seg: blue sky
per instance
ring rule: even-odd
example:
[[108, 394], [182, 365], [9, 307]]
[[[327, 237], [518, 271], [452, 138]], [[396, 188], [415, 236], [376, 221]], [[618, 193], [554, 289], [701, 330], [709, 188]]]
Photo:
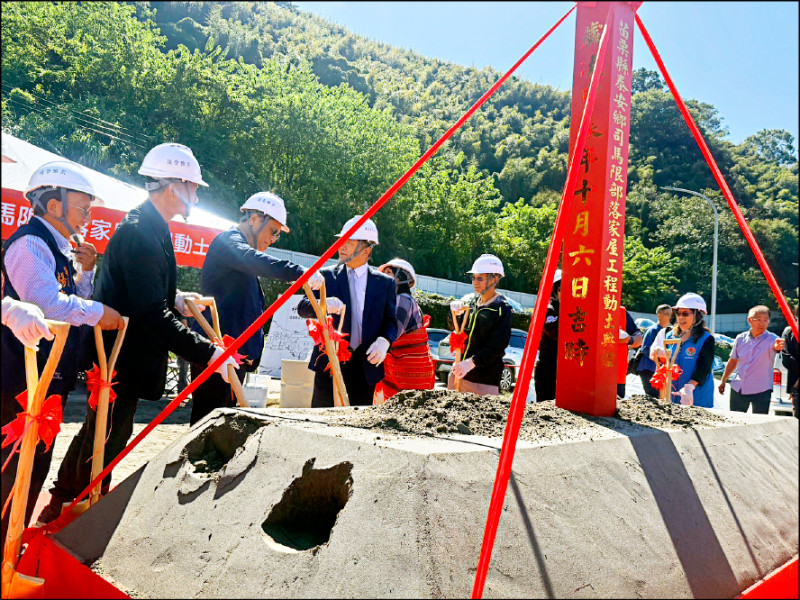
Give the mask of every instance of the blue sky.
[[[735, 143], [762, 129], [785, 129], [798, 138], [798, 2], [645, 2], [638, 11], [681, 95], [715, 105], [730, 131], [729, 140]], [[300, 10], [313, 13], [344, 26], [355, 33], [431, 57], [478, 68], [488, 65], [505, 72], [572, 6], [572, 2], [294, 2]], [[571, 88], [575, 18], [573, 13], [517, 71], [518, 77], [564, 90]], [[658, 69], [637, 28], [634, 43], [633, 68]]]

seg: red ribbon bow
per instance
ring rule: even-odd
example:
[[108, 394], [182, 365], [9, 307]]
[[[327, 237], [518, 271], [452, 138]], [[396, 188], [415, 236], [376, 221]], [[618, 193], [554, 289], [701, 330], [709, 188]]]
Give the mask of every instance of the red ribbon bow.
[[[33, 419], [38, 423], [38, 438], [45, 443], [48, 452], [55, 438], [59, 432], [63, 417], [60, 395], [52, 395], [44, 401], [40, 414]], [[27, 411], [27, 390], [15, 397], [23, 409], [13, 421], [4, 426], [0, 432], [5, 436], [2, 441], [2, 449], [14, 443], [16, 445], [12, 453], [17, 451], [17, 447], [25, 433], [29, 415]]]
[[111, 387], [117, 383], [112, 381], [116, 375], [116, 371], [112, 371], [109, 381], [103, 380], [98, 366], [94, 364], [93, 368], [86, 372], [86, 386], [90, 393], [88, 403], [91, 409], [96, 411], [99, 399], [100, 389], [109, 388], [109, 404], [114, 402], [116, 398], [116, 394]]
[[452, 353], [454, 354], [457, 352], [464, 352], [467, 335], [465, 332], [457, 333], [453, 331], [450, 335], [450, 348]]
[[[229, 347], [236, 341], [236, 339], [227, 334], [223, 336], [222, 341], [223, 346], [227, 349]], [[237, 352], [234, 352], [231, 356], [238, 365], [242, 365], [243, 359], [247, 358], [247, 355], [244, 355]]]
[[[346, 341], [347, 333], [340, 334], [333, 326], [332, 316], [328, 316], [326, 328], [330, 339], [333, 343], [339, 343], [337, 353], [337, 357], [340, 363], [346, 362], [352, 357], [347, 343], [341, 343], [338, 342]], [[324, 352], [324, 345], [323, 328], [318, 320], [307, 319], [307, 329], [315, 345], [320, 347]], [[330, 370], [330, 362], [325, 370]]]
[[[666, 365], [659, 366], [650, 380], [652, 386], [657, 389], [662, 389], [666, 384], [666, 380], [668, 372]], [[683, 370], [677, 365], [673, 365], [671, 372], [673, 382], [681, 377]]]

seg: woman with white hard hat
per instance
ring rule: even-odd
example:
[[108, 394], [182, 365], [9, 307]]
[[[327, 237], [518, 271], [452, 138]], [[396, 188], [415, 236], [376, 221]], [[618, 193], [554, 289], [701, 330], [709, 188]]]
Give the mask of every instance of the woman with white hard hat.
[[[490, 254], [482, 254], [474, 263], [469, 271], [475, 295], [469, 304], [470, 309], [464, 331], [467, 335], [462, 360], [452, 367], [448, 380], [448, 389], [455, 389], [458, 379], [460, 392], [498, 395], [503, 367], [503, 357], [511, 337], [512, 315], [512, 308], [503, 295], [499, 294], [496, 289], [500, 279], [504, 274], [504, 268], [501, 260], [497, 256]], [[451, 311], [457, 316], [466, 310], [466, 304], [457, 300], [450, 303]]]
[[399, 258], [395, 258], [379, 267], [379, 271], [393, 277], [395, 281], [397, 298], [396, 307], [397, 332], [398, 336], [387, 355], [384, 364], [385, 376], [382, 382], [376, 387], [374, 404], [381, 404], [399, 391], [407, 389], [433, 389], [435, 384], [434, 364], [430, 354], [427, 330], [431, 317], [422, 314], [418, 304], [411, 294], [416, 285], [416, 272], [409, 262]]
[[[397, 339], [396, 300], [395, 280], [368, 265], [373, 249], [379, 243], [378, 230], [372, 219], [367, 219], [351, 232], [364, 215], [357, 215], [346, 222], [337, 236], [348, 238], [338, 249], [339, 260], [337, 265], [320, 269], [326, 285], [326, 306], [328, 314], [335, 314], [333, 326], [337, 326], [344, 310], [343, 332], [347, 334], [348, 347], [351, 352], [350, 359], [341, 364], [342, 376], [351, 405], [373, 405], [375, 387], [384, 377], [384, 361], [390, 346]], [[334, 407], [332, 379], [326, 354], [315, 345], [308, 368], [315, 371], [314, 390], [312, 396], [312, 407]], [[298, 315], [307, 319], [316, 317], [308, 298], [303, 298], [297, 305]]]
[[[38, 343], [37, 361], [41, 370], [52, 348], [52, 342], [39, 340], [53, 339], [42, 319], [67, 322], [71, 326], [64, 349], [46, 396], [59, 395], [63, 404], [76, 385], [79, 372], [90, 366], [83, 363], [84, 349], [91, 341], [92, 327], [98, 325], [103, 329], [117, 329], [124, 324], [119, 311], [91, 298], [94, 292], [94, 273], [97, 253], [94, 246], [83, 241], [76, 232], [89, 223], [91, 207], [100, 203], [88, 174], [80, 165], [66, 160], [57, 160], [43, 164], [32, 173], [24, 195], [33, 208], [34, 216], [10, 236], [4, 247], [2, 258], [3, 325], [2, 330], [2, 426], [9, 424], [22, 409], [16, 398], [27, 389], [24, 346], [33, 347]], [[37, 450], [32, 470], [25, 524], [29, 521], [39, 493], [49, 470], [52, 453], [52, 446]], [[2, 449], [2, 464], [10, 460], [2, 478], [2, 497], [6, 499], [14, 483], [18, 457], [9, 445]], [[8, 521], [8, 512], [2, 522], [2, 535], [4, 540]]]
[[554, 275], [552, 288], [541, 336], [538, 354], [534, 368], [534, 383], [537, 401], [555, 400], [559, 318], [560, 306], [562, 273], [561, 269], [557, 269]]
[[[258, 279], [267, 278], [288, 282], [297, 280], [307, 269], [290, 261], [279, 259], [267, 253], [268, 248], [289, 231], [286, 207], [283, 199], [271, 191], [262, 191], [250, 196], [240, 208], [241, 216], [238, 226], [218, 234], [210, 244], [202, 269], [200, 282], [202, 295], [216, 298], [221, 334], [237, 338], [262, 314], [268, 305]], [[236, 406], [231, 387], [220, 375], [214, 374], [198, 387], [192, 395], [191, 426], [215, 409]], [[260, 328], [237, 352], [245, 356], [237, 374], [242, 382], [247, 372], [254, 372], [260, 363], [266, 336]], [[312, 289], [319, 289], [324, 278], [316, 272], [308, 281]], [[201, 364], [191, 364], [191, 379], [197, 378], [206, 367]], [[196, 320], [191, 327], [200, 335], [206, 335]]]
[[714, 338], [706, 327], [704, 319], [707, 312], [706, 304], [703, 298], [695, 293], [687, 293], [682, 296], [673, 308], [678, 323], [672, 328], [666, 329], [664, 334], [660, 333], [652, 344], [650, 353], [651, 359], [660, 365], [666, 362], [666, 354], [664, 340], [680, 339], [681, 343], [675, 363], [683, 372], [678, 379], [672, 381], [671, 400], [676, 403], [712, 408], [714, 397], [714, 382], [712, 374], [714, 351]]
[[[177, 288], [177, 266], [168, 223], [177, 215], [188, 216], [191, 206], [197, 202], [196, 191], [199, 186], [205, 186], [197, 159], [189, 148], [180, 144], [166, 143], [155, 146], [144, 157], [138, 173], [146, 178], [145, 186], [149, 193], [148, 199], [127, 214], [109, 241], [97, 281], [94, 296], [130, 318], [124, 343], [121, 347], [116, 366], [116, 399], [109, 413], [108, 435], [105, 448], [105, 458], [108, 463], [123, 450], [132, 434], [134, 418], [139, 399], [158, 400], [164, 395], [169, 351], [190, 362], [210, 365], [223, 354], [223, 349], [193, 332], [180, 321], [180, 315], [190, 316], [184, 299], [199, 296], [190, 292], [180, 292]], [[80, 431], [73, 439], [62, 462], [48, 505], [38, 518], [44, 524], [58, 517], [63, 503], [71, 501], [90, 483], [96, 412], [87, 410], [86, 419]], [[216, 367], [227, 378], [229, 365], [239, 367], [231, 357]], [[105, 348], [110, 348], [114, 340], [109, 337], [104, 340]], [[101, 485], [107, 491], [111, 478], [110, 474]]]

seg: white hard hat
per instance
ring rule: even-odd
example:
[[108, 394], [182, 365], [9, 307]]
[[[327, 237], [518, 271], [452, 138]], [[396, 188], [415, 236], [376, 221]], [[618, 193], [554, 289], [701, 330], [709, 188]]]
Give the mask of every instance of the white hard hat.
[[411, 281], [409, 287], [411, 290], [415, 287], [417, 282], [415, 270], [409, 262], [399, 258], [395, 258], [380, 266], [378, 270], [385, 273], [385, 267], [396, 267], [405, 270], [411, 277]]
[[707, 308], [706, 303], [702, 297], [695, 293], [687, 293], [681, 297], [673, 308], [675, 309], [682, 308], [699, 310], [705, 314], [707, 314]]
[[259, 192], [249, 197], [239, 210], [243, 213], [248, 210], [253, 210], [258, 211], [279, 222], [281, 226], [281, 230], [288, 233], [290, 231], [287, 225], [287, 212], [285, 206], [284, 200], [272, 192]]
[[[368, 241], [377, 244], [379, 243], [377, 227], [371, 219], [367, 219], [366, 222], [351, 235], [349, 239], [353, 240]], [[337, 237], [341, 237], [360, 219], [362, 215], [356, 215], [356, 216], [348, 220], [343, 226], [340, 233], [335, 236]]]
[[102, 205], [102, 200], [96, 197], [94, 188], [83, 168], [76, 163], [65, 160], [56, 160], [44, 164], [33, 172], [24, 193], [25, 197], [30, 201], [32, 205], [38, 203], [39, 196], [44, 192], [60, 188], [77, 191], [85, 193], [91, 197], [93, 205]]
[[554, 284], [561, 281], [562, 279], [562, 271], [561, 269], [557, 269], [554, 274], [553, 279], [553, 284]]
[[494, 255], [490, 254], [482, 254], [473, 264], [471, 269], [466, 273], [493, 274], [498, 274], [505, 277], [503, 265], [500, 259]]
[[208, 187], [207, 183], [203, 181], [199, 164], [192, 152], [187, 146], [175, 143], [165, 143], [156, 146], [150, 150], [144, 158], [138, 173], [156, 179], [178, 179], [195, 183], [202, 186]]

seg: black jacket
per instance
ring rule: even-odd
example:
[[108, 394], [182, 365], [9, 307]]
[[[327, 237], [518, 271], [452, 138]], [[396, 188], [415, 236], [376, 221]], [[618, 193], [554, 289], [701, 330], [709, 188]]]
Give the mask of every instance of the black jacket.
[[479, 297], [475, 297], [470, 303], [470, 310], [467, 324], [464, 330], [468, 337], [465, 343], [465, 351], [461, 360], [472, 358], [475, 366], [464, 378], [471, 382], [495, 386], [499, 386], [503, 367], [503, 357], [510, 341], [512, 324], [512, 309], [504, 296], [500, 295], [487, 306], [478, 306]]
[[[152, 400], [159, 399], [164, 393], [169, 350], [191, 362], [205, 365], [212, 356], [214, 348], [210, 342], [191, 331], [179, 321], [179, 316], [173, 310], [176, 293], [176, 263], [168, 225], [149, 200], [128, 213], [110, 240], [99, 273], [93, 298], [116, 309], [124, 316], [131, 317], [116, 367], [118, 384], [115, 388], [116, 393]], [[116, 332], [106, 332], [105, 348], [110, 353]]]
[[[397, 336], [396, 307], [396, 288], [394, 279], [378, 271], [370, 266], [368, 271], [361, 331], [361, 347], [366, 351], [378, 337], [383, 337], [393, 344]], [[347, 306], [342, 332], [350, 334], [350, 317], [352, 306], [349, 291], [348, 276], [344, 264], [320, 269], [326, 283], [326, 296], [339, 298]], [[384, 374], [383, 364], [376, 366], [368, 362], [365, 355], [362, 355], [362, 365], [366, 381], [372, 386], [383, 380]], [[315, 345], [308, 368], [322, 373], [328, 364], [327, 355]], [[308, 298], [304, 297], [298, 304], [297, 311], [302, 318], [316, 318]], [[338, 328], [339, 315], [333, 315], [333, 325]], [[314, 296], [319, 297], [317, 291]]]

